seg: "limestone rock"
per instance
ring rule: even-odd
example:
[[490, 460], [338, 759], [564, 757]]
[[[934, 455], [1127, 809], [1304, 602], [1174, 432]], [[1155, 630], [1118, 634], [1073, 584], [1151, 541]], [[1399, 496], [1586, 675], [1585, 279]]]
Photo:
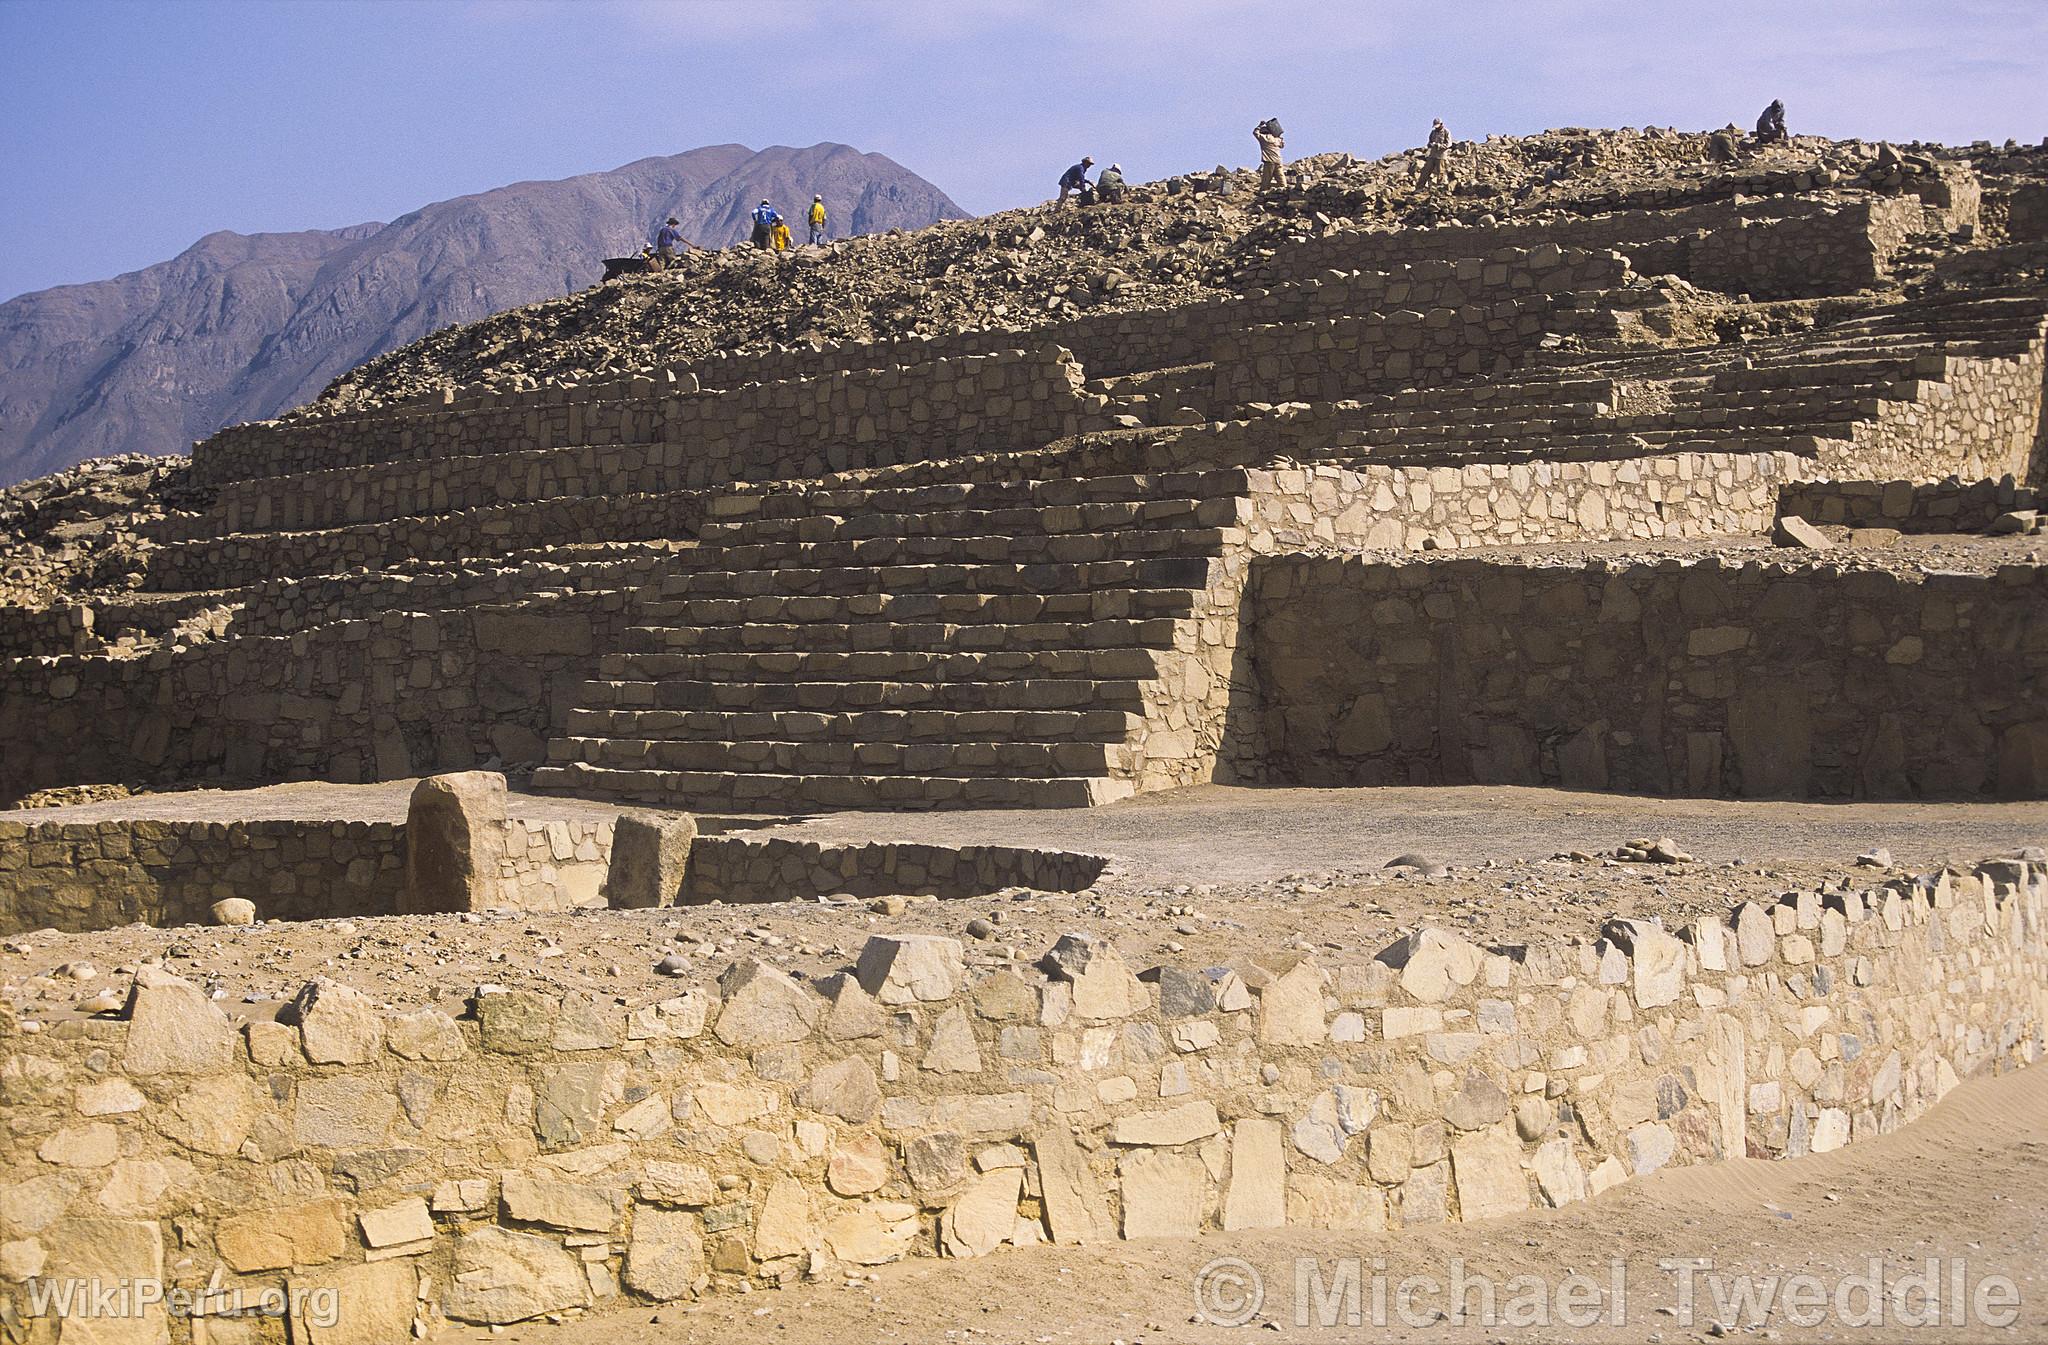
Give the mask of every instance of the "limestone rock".
[[763, 1199], [754, 1230], [754, 1256], [763, 1261], [803, 1254], [818, 1242], [810, 1196], [799, 1180], [784, 1176], [774, 1182]]
[[399, 906], [400, 914], [483, 910], [500, 902], [499, 864], [503, 856], [507, 795], [505, 776], [493, 772], [469, 771], [427, 777], [412, 792], [406, 826], [406, 880]]
[[1070, 983], [1072, 992], [1071, 1011], [1077, 1018], [1094, 1022], [1117, 1021], [1143, 1009], [1149, 1000], [1119, 954], [1106, 942], [1091, 935], [1070, 933], [1062, 936], [1041, 961], [1048, 974]]
[[1522, 1166], [1520, 1145], [1511, 1135], [1498, 1128], [1460, 1137], [1451, 1144], [1451, 1160], [1461, 1214], [1464, 1219], [1491, 1218], [1519, 1212], [1529, 1207], [1528, 1182]]
[[1661, 1007], [1675, 1002], [1683, 989], [1686, 960], [1684, 944], [1656, 923], [1642, 920], [1616, 920], [1606, 925], [1607, 936], [1632, 957], [1636, 1004], [1641, 1008]]
[[1485, 955], [1476, 945], [1457, 935], [1429, 927], [1413, 932], [1382, 951], [1376, 960], [1399, 971], [1399, 983], [1408, 994], [1426, 1004], [1441, 1003], [1462, 987], [1469, 985], [1477, 978]]
[[462, 1058], [467, 1052], [467, 1042], [455, 1020], [439, 1009], [428, 1006], [393, 1018], [388, 1025], [386, 1043], [392, 1053], [409, 1060], [450, 1061]]
[[1018, 1218], [1017, 1204], [1023, 1188], [1024, 1172], [1018, 1168], [1001, 1168], [978, 1175], [940, 1218], [939, 1248], [947, 1255], [961, 1257], [984, 1256], [1012, 1237]]
[[1142, 1150], [1125, 1155], [1117, 1164], [1122, 1200], [1121, 1230], [1123, 1238], [1156, 1237], [1192, 1238], [1200, 1232], [1208, 1181], [1206, 1169], [1199, 1155]]
[[859, 954], [855, 975], [862, 989], [884, 1006], [949, 1000], [958, 990], [964, 977], [963, 949], [958, 939], [933, 935], [877, 935], [869, 938]]
[[917, 1136], [905, 1148], [905, 1168], [914, 1188], [927, 1199], [949, 1194], [958, 1188], [965, 1177], [966, 1155], [963, 1137], [956, 1132], [943, 1131]]
[[1204, 1099], [1167, 1110], [1119, 1118], [1112, 1128], [1111, 1141], [1119, 1145], [1172, 1147], [1193, 1142], [1220, 1133], [1221, 1123], [1213, 1103]]
[[920, 1230], [917, 1206], [906, 1202], [882, 1201], [865, 1203], [828, 1221], [823, 1228], [823, 1245], [837, 1259], [855, 1265], [877, 1265], [902, 1258], [914, 1248]]
[[608, 1232], [616, 1227], [622, 1214], [619, 1192], [594, 1186], [507, 1171], [500, 1180], [500, 1199], [505, 1217], [521, 1223], [539, 1224], [566, 1231]]
[[607, 903], [614, 908], [642, 908], [674, 905], [679, 899], [686, 876], [688, 859], [697, 834], [696, 820], [688, 814], [626, 810], [616, 820], [604, 891]]
[[462, 1232], [454, 1241], [452, 1278], [442, 1293], [442, 1313], [458, 1321], [488, 1324], [515, 1322], [588, 1303], [591, 1291], [579, 1260], [552, 1238], [485, 1225]]
[[943, 1073], [979, 1073], [983, 1067], [976, 1043], [971, 1020], [964, 1005], [954, 1005], [942, 1013], [935, 1024], [930, 1045], [921, 1062], [923, 1070]]
[[1444, 1104], [1444, 1117], [1452, 1126], [1465, 1131], [1478, 1131], [1489, 1127], [1506, 1115], [1509, 1104], [1508, 1094], [1488, 1076], [1469, 1069], [1461, 1078], [1458, 1089]]
[[1588, 1198], [1588, 1178], [1574, 1151], [1571, 1139], [1561, 1137], [1546, 1142], [1537, 1148], [1533, 1161], [1533, 1168], [1540, 1194], [1547, 1205], [1553, 1208]]
[[360, 992], [323, 977], [316, 977], [303, 986], [280, 1017], [299, 1026], [302, 1046], [309, 1060], [317, 1064], [366, 1064], [381, 1057], [385, 1041], [385, 1022], [374, 1004]]
[[677, 1210], [648, 1205], [634, 1206], [631, 1235], [627, 1247], [624, 1277], [625, 1285], [641, 1295], [660, 1301], [668, 1301], [693, 1295], [705, 1272], [704, 1246], [696, 1216]]
[[226, 1068], [232, 1060], [237, 1039], [227, 1017], [188, 981], [154, 967], [144, 967], [136, 974], [125, 1009], [129, 1023], [123, 1059], [124, 1069], [131, 1075], [212, 1073]]
[[817, 983], [826, 1003], [822, 1027], [826, 1037], [834, 1041], [847, 1041], [881, 1036], [886, 1026], [886, 1017], [874, 999], [864, 991], [852, 975], [842, 972]]
[[889, 1177], [889, 1161], [880, 1141], [875, 1136], [862, 1134], [845, 1138], [835, 1146], [827, 1162], [826, 1183], [834, 1193], [844, 1196], [857, 1196], [880, 1190]]
[[749, 959], [733, 963], [718, 980], [723, 1007], [713, 1031], [726, 1045], [750, 1049], [764, 1045], [799, 1042], [807, 1038], [821, 1015], [824, 1001], [777, 969], [757, 960]]
[[1334, 1092], [1327, 1091], [1316, 1096], [1308, 1109], [1293, 1127], [1292, 1138], [1297, 1149], [1320, 1163], [1334, 1164], [1342, 1158], [1348, 1134], [1339, 1121], [1337, 1100]]
[[850, 1124], [861, 1124], [873, 1117], [881, 1104], [881, 1094], [873, 1069], [865, 1059], [850, 1057], [818, 1068], [796, 1096], [797, 1105], [813, 1111], [836, 1116]]
[[1786, 515], [1779, 518], [1773, 526], [1772, 537], [1774, 544], [1780, 547], [1826, 550], [1832, 546], [1831, 540], [1820, 529], [1804, 519], [1796, 516]]
[[210, 913], [214, 924], [226, 927], [240, 927], [254, 925], [257, 913], [255, 903], [245, 898], [226, 898], [211, 904]]
[[244, 1274], [318, 1264], [340, 1257], [348, 1244], [343, 1204], [337, 1200], [322, 1200], [291, 1207], [234, 1214], [221, 1219], [214, 1229], [215, 1248], [233, 1272]]
[[[340, 1267], [312, 1276], [293, 1276], [289, 1282], [288, 1304], [292, 1307], [290, 1339], [313, 1345], [403, 1345], [414, 1338], [419, 1292], [419, 1274], [412, 1263], [401, 1260], [388, 1260]], [[325, 1307], [331, 1303], [333, 1310], [331, 1319]]]
[[1289, 1178], [1287, 1222], [1292, 1226], [1331, 1230], [1361, 1230], [1379, 1232], [1386, 1228], [1386, 1202], [1384, 1194], [1375, 1187], [1309, 1173], [1297, 1173]]
[[1065, 1130], [1050, 1126], [1031, 1139], [1031, 1150], [1038, 1169], [1049, 1229], [1055, 1241], [1065, 1244], [1095, 1243], [1113, 1236], [1105, 1197], [1085, 1154]]
[[412, 1197], [395, 1204], [358, 1212], [358, 1222], [365, 1246], [375, 1249], [383, 1249], [432, 1239], [434, 1228], [426, 1202], [418, 1197]]
[[1322, 973], [1312, 960], [1304, 959], [1285, 973], [1267, 982], [1259, 991], [1258, 1035], [1260, 1042], [1270, 1045], [1313, 1046], [1322, 1044], [1327, 1038]]
[[1283, 1226], [1286, 1215], [1286, 1175], [1280, 1122], [1265, 1118], [1243, 1118], [1233, 1126], [1230, 1154], [1230, 1172], [1220, 1221], [1225, 1231]]
[[694, 1164], [657, 1160], [642, 1163], [636, 1193], [641, 1201], [674, 1206], [700, 1207], [712, 1204], [716, 1198], [716, 1185], [708, 1170]]

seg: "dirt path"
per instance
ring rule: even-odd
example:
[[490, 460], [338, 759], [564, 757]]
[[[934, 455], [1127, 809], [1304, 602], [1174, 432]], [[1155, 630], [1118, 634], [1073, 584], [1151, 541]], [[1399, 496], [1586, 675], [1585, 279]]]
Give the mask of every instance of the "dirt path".
[[1113, 855], [1152, 882], [1259, 882], [1286, 874], [1378, 866], [1397, 854], [1413, 850], [1450, 864], [1513, 860], [1559, 851], [1608, 848], [1640, 835], [1669, 834], [1703, 861], [1808, 859], [1843, 863], [1874, 846], [1887, 846], [1901, 865], [1931, 866], [1946, 860], [1970, 860], [2048, 841], [2048, 807], [2040, 803], [1804, 803], [1673, 799], [1502, 786], [1329, 789], [1210, 786], [1142, 797], [1096, 809], [828, 815], [773, 829], [773, 834], [820, 839], [911, 839], [941, 843], [1002, 843]]
[[[841, 1280], [689, 1304], [611, 1312], [562, 1325], [450, 1331], [437, 1340], [519, 1342], [523, 1345], [679, 1345], [746, 1340], [831, 1345], [960, 1341], [1032, 1345], [1244, 1340], [1438, 1342], [1673, 1342], [1711, 1339], [2018, 1342], [2048, 1339], [2048, 1067], [1971, 1082], [1902, 1131], [1793, 1162], [1740, 1161], [1658, 1173], [1567, 1210], [1387, 1235], [1302, 1232], [1022, 1250], [967, 1262], [925, 1260], [886, 1266], [854, 1288]], [[1848, 1277], [1870, 1275], [1872, 1258], [1885, 1285], [1907, 1289], [1906, 1317], [1889, 1301], [1881, 1324], [1865, 1324], [1869, 1298], [1851, 1283], [1842, 1313], [1802, 1327], [1799, 1301], [1752, 1313], [1733, 1304], [1734, 1277], [1815, 1276], [1829, 1300]], [[1262, 1310], [1239, 1328], [1195, 1321], [1195, 1281], [1203, 1266], [1234, 1256], [1264, 1279]], [[1429, 1311], [1448, 1309], [1447, 1292], [1419, 1286], [1409, 1300], [1413, 1326], [1400, 1320], [1396, 1290], [1407, 1276], [1449, 1277], [1454, 1263], [1496, 1285], [1495, 1323], [1427, 1321]], [[1506, 1314], [1526, 1288], [1508, 1281], [1538, 1275], [1555, 1291], [1576, 1274], [1593, 1290], [1591, 1326], [1553, 1323], [1520, 1327]], [[1948, 1324], [1947, 1276], [1959, 1267], [1970, 1295], [1983, 1288], [1992, 1321], [2005, 1320], [2003, 1276], [2019, 1300], [2010, 1325]], [[1899, 1277], [1924, 1271], [1926, 1258], [1944, 1258], [1941, 1325], [1915, 1326], [1926, 1301]], [[1680, 1274], [1659, 1264], [1672, 1257], [1711, 1260], [1716, 1279], [1697, 1273], [1691, 1322], [1678, 1315]], [[1314, 1292], [1297, 1303], [1297, 1258], [1312, 1258], [1336, 1317], [1326, 1326]], [[1346, 1326], [1340, 1258], [1358, 1258], [1360, 1323]], [[1622, 1257], [1625, 1316], [1606, 1297]], [[1374, 1285], [1387, 1284], [1386, 1329], [1375, 1327]], [[1471, 1289], [1467, 1309], [1477, 1316], [1482, 1294]]]

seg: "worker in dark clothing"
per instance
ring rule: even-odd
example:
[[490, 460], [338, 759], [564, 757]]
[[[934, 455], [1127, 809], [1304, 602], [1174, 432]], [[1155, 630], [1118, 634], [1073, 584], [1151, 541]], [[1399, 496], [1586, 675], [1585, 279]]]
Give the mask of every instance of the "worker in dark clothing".
[[767, 199], [763, 199], [752, 213], [752, 229], [751, 242], [757, 249], [768, 250], [773, 246], [773, 229], [781, 220], [779, 213], [774, 210]]
[[691, 246], [681, 233], [678, 218], [670, 216], [656, 235], [654, 265], [658, 269], [669, 269], [678, 262], [680, 250]]
[[1786, 126], [1784, 105], [1781, 100], [1774, 99], [1760, 116], [1756, 126], [1756, 140], [1759, 145], [1789, 144], [1789, 134]]
[[1059, 194], [1056, 204], [1064, 206], [1070, 193], [1077, 194], [1081, 205], [1093, 204], [1094, 191], [1086, 176], [1094, 161], [1089, 155], [1085, 157], [1064, 172], [1058, 182]]
[[1417, 177], [1417, 189], [1425, 189], [1440, 181], [1448, 188], [1451, 184], [1451, 175], [1447, 165], [1447, 157], [1451, 141], [1448, 130], [1440, 119], [1435, 119], [1426, 141], [1424, 160]]

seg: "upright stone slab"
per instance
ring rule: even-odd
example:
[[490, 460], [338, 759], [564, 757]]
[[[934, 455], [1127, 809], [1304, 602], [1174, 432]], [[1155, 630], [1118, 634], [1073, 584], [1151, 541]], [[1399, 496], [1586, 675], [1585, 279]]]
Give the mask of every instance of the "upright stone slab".
[[696, 820], [688, 814], [633, 810], [621, 813], [616, 822], [605, 890], [607, 902], [612, 908], [646, 908], [677, 904], [685, 881], [689, 854], [697, 834]]
[[473, 770], [424, 778], [412, 793], [408, 814], [406, 884], [400, 899], [400, 914], [478, 911], [496, 903], [499, 891], [498, 866], [503, 854], [507, 793], [504, 775]]

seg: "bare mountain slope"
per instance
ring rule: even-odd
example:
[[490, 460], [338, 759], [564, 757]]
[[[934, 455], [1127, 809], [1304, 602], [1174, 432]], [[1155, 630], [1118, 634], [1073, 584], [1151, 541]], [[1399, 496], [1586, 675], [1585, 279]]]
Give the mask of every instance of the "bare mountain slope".
[[825, 143], [804, 149], [713, 146], [558, 181], [526, 182], [430, 205], [389, 223], [289, 234], [210, 234], [174, 260], [107, 281], [35, 292], [0, 305], [0, 483], [41, 475], [90, 457], [126, 452], [175, 453], [224, 424], [268, 417], [306, 401], [346, 369], [443, 328], [590, 285], [603, 257], [638, 249], [659, 219], [674, 213], [692, 239], [715, 246], [739, 240], [747, 210], [764, 195], [793, 211], [821, 192], [833, 209], [835, 233], [911, 228], [964, 214], [940, 190], [884, 157]]

